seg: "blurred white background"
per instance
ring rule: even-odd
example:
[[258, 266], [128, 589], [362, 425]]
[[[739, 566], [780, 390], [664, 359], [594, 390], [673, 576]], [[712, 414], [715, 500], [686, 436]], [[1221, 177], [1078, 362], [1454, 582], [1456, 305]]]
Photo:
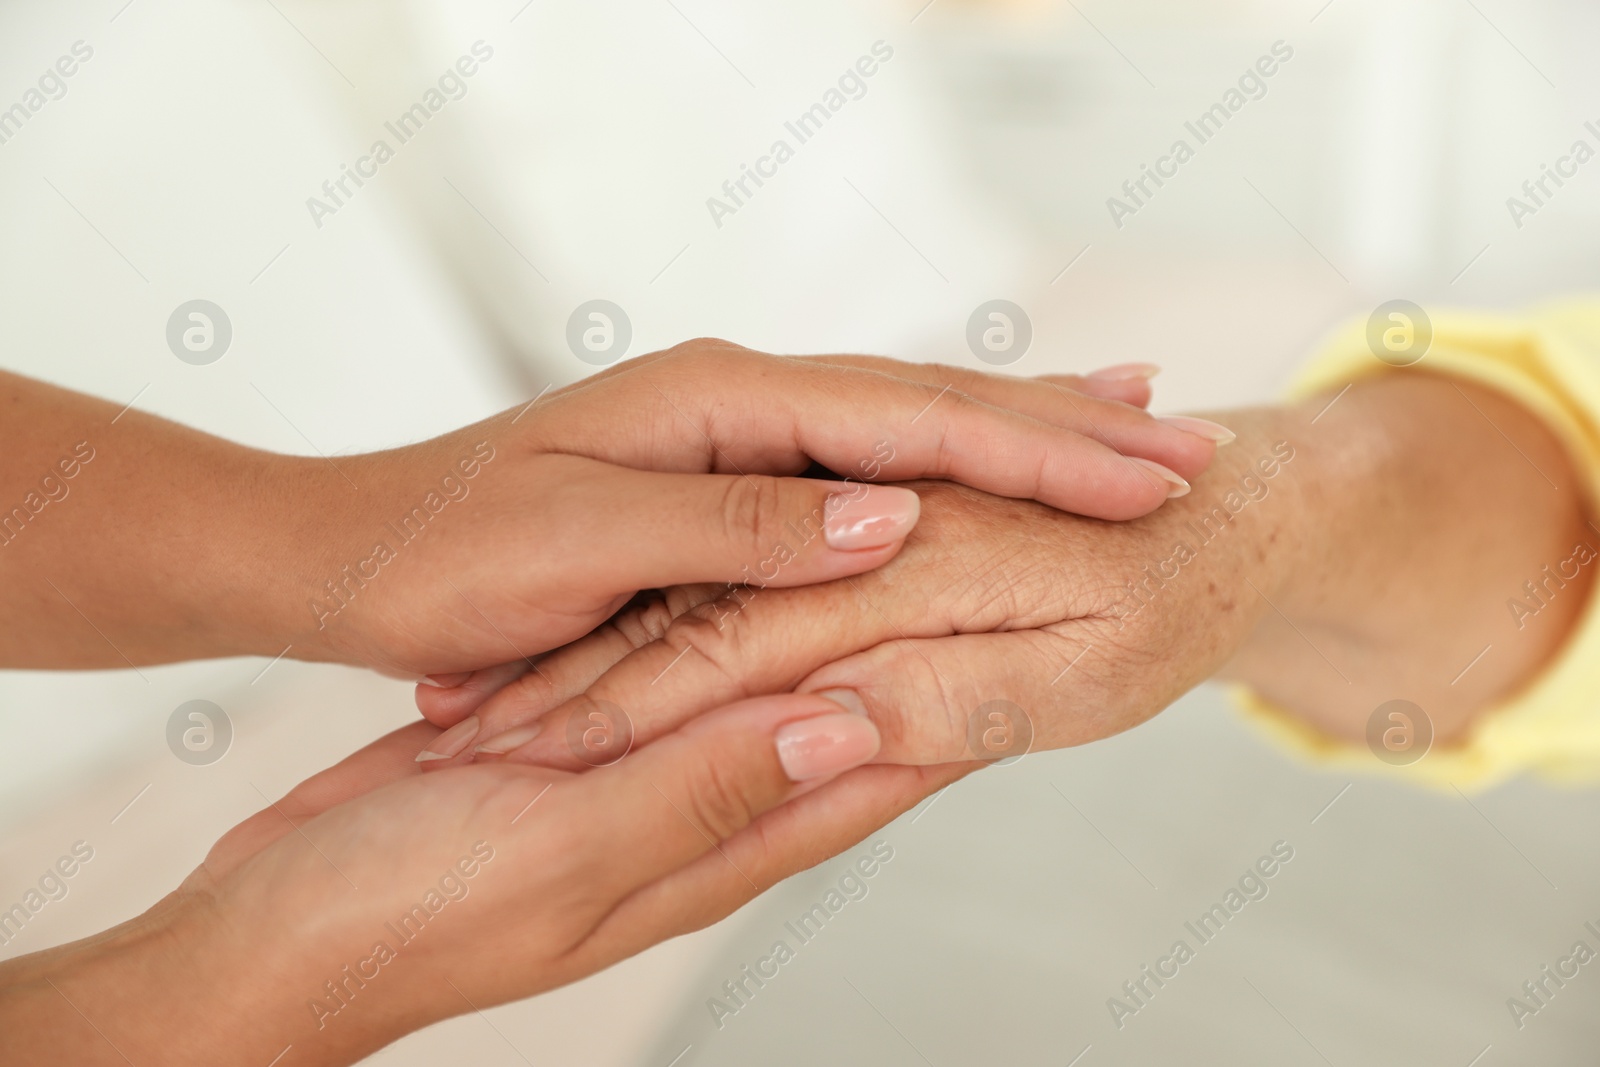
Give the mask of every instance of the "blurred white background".
[[[973, 307], [998, 296], [1027, 309], [1035, 340], [1014, 372], [1081, 370], [1131, 359], [1163, 363], [1156, 406], [1173, 411], [1269, 400], [1327, 331], [1385, 299], [1507, 308], [1600, 287], [1600, 162], [1584, 168], [1518, 228], [1505, 202], [1600, 120], [1599, 9], [1577, 2], [1310, 0], [731, 3], [726, 0], [398, 0], [10, 0], [0, 7], [0, 108], [10, 107], [78, 40], [94, 50], [66, 88], [0, 143], [0, 365], [268, 448], [333, 454], [416, 441], [588, 373], [565, 345], [567, 315], [590, 298], [617, 302], [634, 325], [629, 356], [708, 333], [779, 353], [845, 349], [976, 364], [963, 335]], [[876, 835], [896, 850], [870, 891], [720, 1030], [705, 1003], [839, 876], [848, 857], [792, 880], [726, 922], [558, 993], [435, 1026], [373, 1057], [376, 1063], [782, 1064], [1595, 1063], [1600, 979], [1586, 973], [1519, 1031], [1504, 1002], [1600, 918], [1600, 797], [1518, 782], [1467, 800], [1306, 769], [1256, 740], [1206, 687], [1130, 735], [982, 774]], [[97, 857], [2, 955], [81, 937], [143, 909], [180, 880], [221, 832], [302, 778], [414, 715], [407, 685], [339, 668], [251, 660], [84, 674], [0, 672], [0, 900], [11, 901], [77, 839]], [[1271, 890], [1120, 1032], [1104, 1003], [1278, 839], [1297, 849]], [[305, 205], [480, 39], [494, 55], [426, 128], [319, 227]], [[894, 54], [815, 138], [719, 227], [705, 205], [879, 40]], [[1278, 41], [1294, 52], [1253, 99], [1120, 228], [1106, 206]], [[236, 726], [227, 757], [205, 768], [178, 762], [164, 742], [172, 709], [196, 697], [221, 704]], [[174, 360], [163, 335], [171, 310], [193, 297], [216, 301], [234, 323], [231, 351], [204, 368]]]

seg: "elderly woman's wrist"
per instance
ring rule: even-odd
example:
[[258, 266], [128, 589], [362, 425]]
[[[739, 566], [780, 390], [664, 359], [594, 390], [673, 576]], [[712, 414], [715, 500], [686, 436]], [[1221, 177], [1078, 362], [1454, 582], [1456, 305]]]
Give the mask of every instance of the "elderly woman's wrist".
[[1209, 413], [1205, 416], [1231, 428], [1237, 439], [1220, 449], [1211, 468], [1195, 481], [1191, 495], [1165, 505], [1187, 513], [1184, 530], [1208, 546], [1226, 535], [1240, 593], [1278, 605], [1291, 594], [1292, 577], [1308, 556], [1320, 551], [1320, 528], [1311, 509], [1321, 474], [1315, 470], [1317, 455], [1305, 433], [1307, 418], [1297, 408], [1263, 407]]
[[1324, 426], [1330, 395], [1299, 403], [1208, 414], [1236, 431], [1238, 440], [1221, 451], [1211, 471], [1196, 483], [1195, 496], [1205, 518], [1229, 518], [1242, 543], [1238, 547], [1238, 566], [1245, 590], [1269, 602], [1268, 612], [1293, 619], [1327, 610], [1331, 597], [1345, 590], [1335, 577], [1348, 558], [1352, 535], [1367, 521], [1362, 516], [1396, 488], [1391, 481], [1392, 451], [1375, 445], [1359, 428]]
[[1561, 647], [1586, 602], [1593, 569], [1577, 565], [1529, 624], [1506, 605], [1550, 568], [1575, 558], [1575, 545], [1591, 541], [1580, 476], [1554, 433], [1514, 399], [1466, 380], [1417, 370], [1358, 380], [1345, 392], [1333, 390], [1297, 409], [1307, 463], [1297, 484], [1302, 549], [1275, 602], [1292, 627], [1266, 620], [1247, 640], [1227, 672], [1328, 733], [1358, 739], [1374, 707], [1400, 697], [1425, 709], [1441, 745], [1463, 738], [1482, 710], [1527, 684]]

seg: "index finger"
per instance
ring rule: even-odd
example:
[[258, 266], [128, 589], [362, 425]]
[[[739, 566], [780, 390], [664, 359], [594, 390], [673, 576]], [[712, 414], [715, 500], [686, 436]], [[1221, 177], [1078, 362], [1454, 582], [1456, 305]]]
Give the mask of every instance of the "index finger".
[[[817, 461], [841, 476], [867, 481], [894, 481], [925, 477], [951, 479], [1002, 496], [1034, 499], [1051, 506], [1104, 519], [1137, 518], [1187, 489], [1186, 480], [1210, 465], [1217, 441], [1157, 420], [1133, 406], [1075, 393], [1051, 382], [1011, 379], [1013, 386], [1027, 389], [1031, 414], [985, 401], [951, 383], [942, 386], [857, 367], [764, 356], [730, 345], [705, 343], [680, 355], [647, 360], [597, 383], [550, 397], [530, 430], [537, 444], [550, 450], [575, 451], [619, 465], [694, 472], [795, 474]], [[603, 388], [610, 407], [647, 414], [621, 422], [595, 419], [592, 402]]]
[[1160, 372], [1159, 366], [1151, 363], [1127, 363], [1101, 368], [1084, 375], [1053, 373], [1028, 378], [938, 364], [909, 363], [887, 357], [852, 354], [829, 354], [799, 358], [813, 362], [875, 370], [894, 376], [939, 385], [952, 384], [986, 402], [1032, 414], [1040, 398], [1049, 396], [1040, 386], [1054, 384], [1088, 396], [1125, 403], [1140, 408], [1148, 407], [1152, 392], [1150, 380]]

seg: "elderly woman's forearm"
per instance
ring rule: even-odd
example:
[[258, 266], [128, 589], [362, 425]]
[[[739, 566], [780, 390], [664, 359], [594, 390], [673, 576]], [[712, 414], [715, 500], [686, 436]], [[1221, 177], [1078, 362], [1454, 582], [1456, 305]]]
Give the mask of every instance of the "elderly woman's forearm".
[[[1425, 708], [1442, 743], [1460, 736], [1477, 713], [1530, 681], [1559, 649], [1588, 597], [1596, 539], [1578, 473], [1554, 434], [1531, 413], [1499, 394], [1456, 379], [1406, 371], [1355, 384], [1343, 396], [1328, 395], [1280, 412], [1281, 433], [1297, 448], [1285, 529], [1293, 554], [1285, 559], [1273, 605], [1226, 672], [1328, 734], [1358, 739], [1373, 708], [1389, 699], [1406, 698]], [[1528, 598], [1528, 582], [1540, 593], [1534, 612], [1518, 613], [1507, 604]], [[1307, 678], [1324, 678], [1328, 684], [1306, 685]]]

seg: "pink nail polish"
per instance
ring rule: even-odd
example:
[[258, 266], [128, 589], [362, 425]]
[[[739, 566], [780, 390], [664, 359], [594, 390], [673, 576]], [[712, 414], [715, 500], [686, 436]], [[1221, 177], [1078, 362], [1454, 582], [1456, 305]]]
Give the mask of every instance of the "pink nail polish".
[[1168, 499], [1180, 497], [1190, 492], [1191, 487], [1189, 483], [1174, 471], [1160, 464], [1142, 457], [1127, 457], [1133, 462], [1141, 465], [1155, 474], [1168, 484], [1169, 490], [1167, 495]]
[[777, 754], [787, 776], [797, 782], [839, 773], [867, 762], [879, 751], [881, 742], [876, 726], [869, 720], [853, 714], [842, 713], [817, 716], [787, 723], [775, 733]]
[[824, 531], [826, 544], [835, 550], [854, 551], [879, 548], [903, 539], [916, 523], [920, 513], [920, 500], [915, 492], [901, 487], [857, 485], [853, 492], [831, 494], [824, 502]]
[[1158, 421], [1182, 431], [1196, 435], [1211, 441], [1220, 446], [1234, 441], [1237, 435], [1225, 426], [1208, 420], [1181, 415], [1158, 416]]
[[1161, 372], [1160, 365], [1144, 362], [1133, 362], [1110, 366], [1089, 372], [1085, 377], [1105, 381], [1121, 381], [1139, 379], [1149, 380]]
[[504, 755], [531, 741], [541, 733], [544, 725], [542, 721], [537, 721], [511, 729], [498, 735], [477, 746], [474, 750], [476, 754]]
[[440, 734], [416, 757], [416, 762], [425, 762], [452, 758], [464, 750], [477, 734], [480, 724], [476, 716], [471, 716]]

